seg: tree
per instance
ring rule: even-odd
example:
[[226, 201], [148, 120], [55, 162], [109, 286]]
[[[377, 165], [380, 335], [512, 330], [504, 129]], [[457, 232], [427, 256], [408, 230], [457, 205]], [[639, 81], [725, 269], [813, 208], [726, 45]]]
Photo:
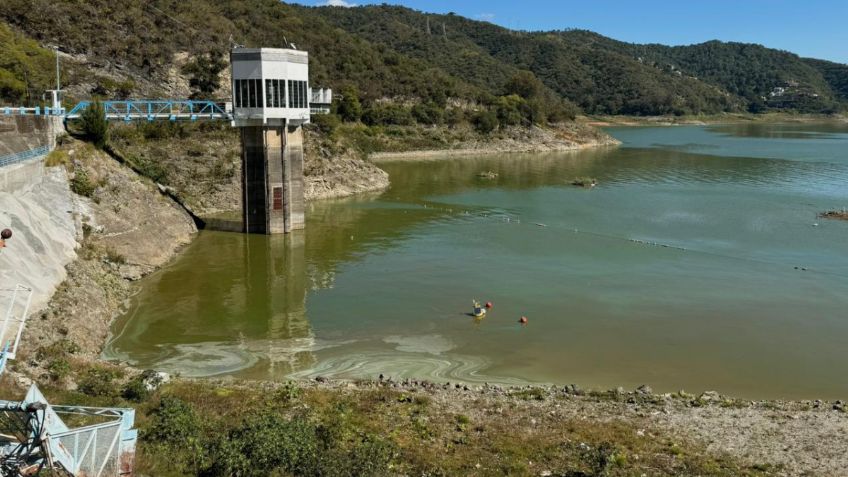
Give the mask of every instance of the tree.
[[344, 121], [353, 122], [360, 120], [363, 112], [359, 97], [359, 90], [354, 86], [346, 86], [341, 91], [341, 98], [338, 102], [336, 108], [336, 112]]
[[227, 67], [227, 63], [223, 60], [223, 55], [219, 50], [214, 50], [207, 55], [201, 55], [194, 60], [183, 67], [183, 74], [190, 75], [189, 84], [193, 91], [191, 96], [193, 99], [204, 98], [209, 98], [219, 88], [220, 74]]
[[473, 116], [473, 123], [476, 130], [482, 133], [487, 134], [495, 130], [498, 125], [498, 119], [496, 114], [491, 111], [480, 111]]
[[544, 84], [536, 77], [534, 73], [530, 71], [522, 70], [517, 73], [506, 83], [505, 88], [507, 95], [514, 94], [526, 99], [536, 98], [545, 88]]
[[109, 129], [108, 122], [106, 118], [105, 109], [103, 105], [99, 100], [95, 100], [94, 102], [90, 103], [89, 107], [82, 112], [80, 116], [80, 127], [86, 139], [94, 143], [97, 147], [102, 149], [108, 143]]

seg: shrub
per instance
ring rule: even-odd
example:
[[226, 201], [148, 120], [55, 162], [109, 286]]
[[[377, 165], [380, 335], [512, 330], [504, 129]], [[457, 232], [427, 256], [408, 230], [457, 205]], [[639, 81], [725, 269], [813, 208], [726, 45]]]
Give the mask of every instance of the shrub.
[[61, 381], [70, 374], [71, 370], [70, 364], [68, 360], [64, 358], [59, 358], [50, 361], [47, 366], [47, 372], [50, 379], [54, 381]]
[[322, 453], [320, 464], [320, 475], [370, 476], [382, 476], [387, 474], [390, 465], [396, 452], [395, 446], [389, 442], [378, 437], [366, 434], [350, 451], [346, 452], [336, 448], [331, 451]]
[[412, 112], [413, 117], [418, 123], [432, 125], [438, 125], [443, 123], [445, 110], [434, 103], [419, 103], [413, 107]]
[[116, 379], [121, 377], [122, 373], [117, 370], [100, 366], [95, 366], [85, 371], [79, 381], [78, 386], [79, 391], [90, 396], [115, 396], [118, 391], [113, 382]]
[[146, 440], [179, 448], [184, 448], [196, 444], [199, 438], [201, 429], [200, 420], [195, 412], [189, 404], [178, 398], [170, 396], [163, 396], [158, 405], [151, 413], [152, 417], [150, 424], [143, 432], [143, 436]]
[[107, 144], [109, 137], [109, 125], [106, 118], [105, 109], [101, 102], [98, 100], [91, 103], [88, 108], [84, 110], [80, 116], [80, 121], [79, 125], [86, 139], [94, 143], [97, 147], [102, 149]]
[[401, 125], [406, 126], [414, 124], [414, 119], [410, 111], [406, 108], [400, 105], [392, 104], [372, 104], [365, 112], [362, 117], [363, 122], [369, 125]]
[[242, 425], [231, 432], [216, 445], [210, 475], [223, 476], [237, 475], [242, 476], [266, 476], [277, 470], [296, 475], [315, 475], [316, 471], [319, 447], [315, 428], [303, 419], [288, 420], [273, 411], [264, 411], [246, 419]]
[[67, 152], [61, 150], [55, 149], [48, 154], [45, 159], [44, 163], [46, 167], [52, 167], [63, 166], [69, 164], [69, 156]]
[[498, 125], [498, 119], [496, 113], [489, 111], [481, 111], [474, 114], [472, 121], [476, 130], [484, 134], [490, 133], [496, 129]]
[[191, 95], [192, 99], [205, 98], [209, 98], [219, 87], [220, 74], [229, 64], [224, 60], [222, 51], [215, 50], [206, 55], [202, 55], [197, 57], [191, 62], [185, 65], [182, 70], [184, 74], [189, 75], [189, 85], [193, 91]]
[[73, 177], [70, 182], [70, 187], [73, 192], [84, 197], [92, 197], [97, 187], [95, 183], [90, 178], [86, 169], [82, 167], [76, 167], [74, 173]]
[[136, 171], [141, 175], [148, 178], [157, 183], [164, 184], [168, 184], [169, 176], [168, 172], [159, 162], [143, 157], [132, 157], [128, 159], [135, 167]]
[[136, 402], [141, 402], [149, 398], [151, 393], [145, 384], [143, 376], [139, 375], [128, 382], [124, 387], [121, 393], [122, 397], [128, 400]]
[[450, 108], [445, 111], [444, 120], [448, 125], [452, 127], [460, 124], [465, 121], [465, 114], [463, 110], [459, 108]]
[[336, 102], [335, 111], [343, 121], [354, 122], [359, 120], [362, 116], [362, 107], [359, 98], [359, 92], [357, 88], [353, 86], [347, 86], [340, 91], [341, 95], [341, 99]]
[[127, 263], [126, 257], [113, 249], [110, 248], [106, 249], [106, 253], [105, 257], [108, 262], [120, 265]]
[[326, 134], [332, 134], [341, 124], [340, 116], [336, 114], [320, 114], [318, 115], [313, 115], [311, 121], [315, 128]]

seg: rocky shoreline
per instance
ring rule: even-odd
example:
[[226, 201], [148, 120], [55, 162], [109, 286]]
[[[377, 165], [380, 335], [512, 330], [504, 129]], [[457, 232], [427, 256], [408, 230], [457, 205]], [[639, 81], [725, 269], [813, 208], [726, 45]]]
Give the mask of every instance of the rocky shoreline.
[[[471, 423], [484, 423], [493, 419], [506, 419], [516, 433], [541, 433], [555, 430], [564, 422], [578, 421], [588, 425], [622, 424], [634, 429], [637, 440], [673, 438], [700, 446], [710, 455], [728, 455], [768, 475], [783, 476], [840, 476], [848, 464], [848, 405], [843, 401], [739, 400], [710, 391], [695, 395], [683, 392], [658, 394], [645, 385], [630, 391], [619, 388], [605, 391], [585, 390], [577, 385], [520, 386], [480, 385], [452, 382], [437, 383], [425, 380], [404, 379], [400, 381], [380, 375], [379, 379], [354, 381], [334, 380], [322, 378], [295, 382], [299, 388], [355, 397], [381, 390], [391, 390], [411, 401], [424, 398], [443, 415], [466, 415]], [[208, 386], [251, 390], [271, 394], [292, 384], [271, 382], [249, 382], [227, 379], [194, 381]], [[544, 469], [538, 469], [536, 475], [543, 475]]]
[[555, 125], [548, 128], [533, 127], [527, 128], [512, 127], [504, 129], [494, 138], [483, 140], [474, 139], [458, 142], [446, 148], [397, 151], [376, 152], [369, 155], [368, 159], [373, 162], [406, 160], [443, 159], [463, 156], [489, 154], [557, 152], [578, 151], [587, 149], [620, 145], [620, 141], [600, 131], [578, 123]]

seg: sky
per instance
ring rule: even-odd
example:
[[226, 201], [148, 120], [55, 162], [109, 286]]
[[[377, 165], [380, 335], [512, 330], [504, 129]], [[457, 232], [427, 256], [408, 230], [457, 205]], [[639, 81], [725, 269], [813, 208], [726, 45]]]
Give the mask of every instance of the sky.
[[453, 12], [473, 19], [489, 21], [512, 29], [545, 30], [574, 28], [590, 30], [625, 42], [677, 45], [698, 43], [714, 39], [762, 44], [768, 47], [791, 51], [802, 56], [819, 58], [848, 64], [848, 0], [599, 0], [461, 0], [382, 0], [375, 2], [360, 0], [300, 0], [296, 3], [308, 5], [360, 5], [372, 3], [390, 3], [428, 12], [439, 13]]

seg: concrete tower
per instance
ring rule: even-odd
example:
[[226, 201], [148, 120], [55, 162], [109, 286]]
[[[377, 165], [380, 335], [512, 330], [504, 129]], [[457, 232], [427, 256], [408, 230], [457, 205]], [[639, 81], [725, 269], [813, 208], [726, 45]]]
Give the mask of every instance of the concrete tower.
[[300, 50], [267, 48], [235, 48], [231, 53], [233, 104], [233, 126], [241, 128], [243, 167], [243, 220], [245, 232], [268, 234], [287, 233], [304, 227], [303, 139], [301, 126], [310, 120], [310, 90], [308, 84], [308, 53]]

